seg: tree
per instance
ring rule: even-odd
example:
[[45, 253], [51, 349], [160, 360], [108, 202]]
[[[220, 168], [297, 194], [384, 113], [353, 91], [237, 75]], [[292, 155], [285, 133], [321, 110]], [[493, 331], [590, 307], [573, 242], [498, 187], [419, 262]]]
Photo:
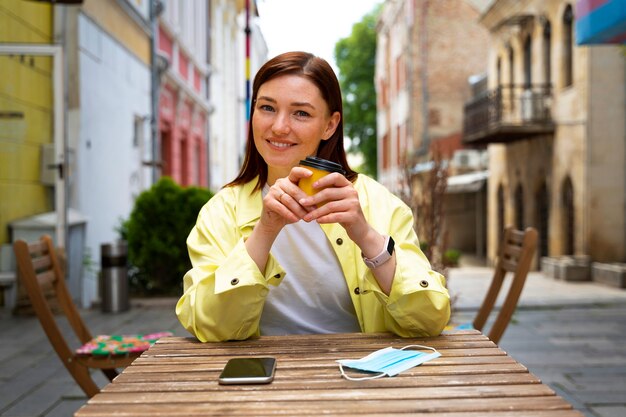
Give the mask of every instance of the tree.
[[340, 39], [335, 46], [335, 58], [339, 71], [339, 79], [342, 90], [344, 110], [344, 132], [352, 141], [348, 151], [361, 153], [364, 159], [364, 164], [360, 170], [366, 174], [376, 177], [377, 169], [376, 114], [376, 94], [374, 82], [376, 49], [376, 26], [377, 18], [381, 9], [381, 5], [377, 5], [374, 10], [363, 17], [362, 21], [353, 25], [352, 31], [349, 37]]

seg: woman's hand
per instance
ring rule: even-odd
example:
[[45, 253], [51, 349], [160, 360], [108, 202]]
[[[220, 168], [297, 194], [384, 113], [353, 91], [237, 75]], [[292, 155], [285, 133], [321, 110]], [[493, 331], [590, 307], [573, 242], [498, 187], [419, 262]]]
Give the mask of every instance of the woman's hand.
[[294, 167], [290, 172], [288, 177], [278, 179], [270, 188], [269, 191], [263, 199], [263, 207], [260, 220], [261, 227], [278, 232], [287, 224], [295, 223], [300, 220], [307, 214], [309, 210], [301, 205], [298, 201], [307, 196], [298, 186], [299, 179], [312, 176], [311, 171], [300, 167]]
[[314, 182], [313, 187], [319, 190], [315, 195], [302, 198], [298, 202], [309, 211], [303, 218], [307, 222], [315, 220], [319, 223], [339, 223], [346, 231], [351, 240], [363, 249], [367, 241], [374, 236], [367, 236], [371, 234], [377, 234], [368, 223], [362, 211], [358, 195], [351, 182], [339, 173], [332, 173]]
[[[302, 218], [306, 221], [317, 220], [318, 223], [339, 223], [346, 231], [350, 239], [360, 248], [363, 255], [369, 258], [375, 257], [384, 249], [385, 237], [375, 230], [367, 221], [362, 211], [358, 195], [351, 182], [339, 173], [332, 173], [313, 183], [313, 188], [321, 190], [314, 195], [302, 198], [298, 202], [310, 211]], [[372, 270], [374, 276], [383, 292], [389, 296], [395, 273], [396, 264], [395, 253], [391, 259], [380, 266]]]

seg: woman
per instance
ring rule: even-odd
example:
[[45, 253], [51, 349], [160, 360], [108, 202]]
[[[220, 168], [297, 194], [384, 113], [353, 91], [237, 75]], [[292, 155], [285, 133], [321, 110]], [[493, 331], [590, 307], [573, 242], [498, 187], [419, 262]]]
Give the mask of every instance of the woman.
[[[428, 261], [420, 250], [409, 207], [374, 180], [350, 169], [344, 152], [341, 92], [336, 76], [326, 61], [305, 52], [289, 52], [271, 59], [258, 71], [253, 84], [251, 118], [245, 159], [239, 174], [203, 207], [186, 243], [193, 267], [184, 277], [184, 293], [177, 305], [176, 312], [182, 325], [201, 341], [241, 340], [260, 334], [281, 334], [391, 331], [403, 337], [438, 335], [447, 323], [451, 312], [444, 277], [431, 269]], [[346, 174], [332, 173], [315, 182], [316, 195], [308, 196], [298, 186], [299, 179], [311, 176], [311, 171], [297, 165], [308, 156], [315, 156], [341, 164]]]

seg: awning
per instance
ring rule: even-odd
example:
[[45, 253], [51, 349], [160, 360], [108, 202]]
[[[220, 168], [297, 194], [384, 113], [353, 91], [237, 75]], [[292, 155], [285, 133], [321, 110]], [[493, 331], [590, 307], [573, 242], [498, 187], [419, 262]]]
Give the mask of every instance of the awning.
[[480, 191], [483, 187], [487, 180], [489, 175], [489, 171], [480, 171], [465, 174], [452, 176], [448, 177], [447, 184], [446, 193], [450, 194], [455, 193], [472, 193]]

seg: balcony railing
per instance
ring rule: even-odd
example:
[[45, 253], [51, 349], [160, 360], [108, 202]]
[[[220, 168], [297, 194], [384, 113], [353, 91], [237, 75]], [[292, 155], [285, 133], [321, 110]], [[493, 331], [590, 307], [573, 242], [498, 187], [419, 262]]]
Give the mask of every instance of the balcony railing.
[[464, 106], [464, 123], [463, 142], [468, 145], [485, 145], [491, 143], [507, 143], [530, 138], [535, 136], [549, 134], [554, 132], [554, 126], [551, 115], [551, 108], [552, 102], [551, 89], [549, 85], [533, 86], [504, 85], [475, 98]]

